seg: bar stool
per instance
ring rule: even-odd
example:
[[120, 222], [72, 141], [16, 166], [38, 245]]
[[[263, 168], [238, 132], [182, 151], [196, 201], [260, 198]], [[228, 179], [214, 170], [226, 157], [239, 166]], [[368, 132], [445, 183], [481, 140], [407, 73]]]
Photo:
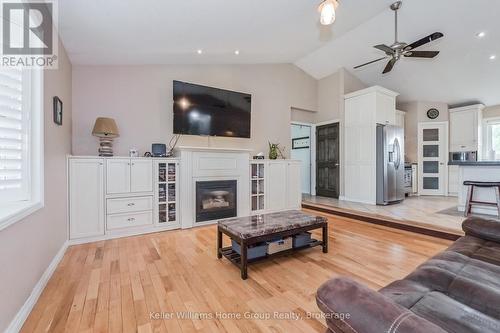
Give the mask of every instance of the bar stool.
[[[471, 214], [472, 205], [475, 204], [487, 205], [492, 206], [496, 206], [498, 211], [498, 216], [500, 219], [500, 182], [492, 182], [470, 181], [464, 181], [463, 185], [469, 186], [466, 201], [464, 214], [466, 218], [470, 212]], [[474, 189], [475, 187], [490, 188], [495, 188], [496, 202], [492, 202], [474, 201], [473, 199]]]

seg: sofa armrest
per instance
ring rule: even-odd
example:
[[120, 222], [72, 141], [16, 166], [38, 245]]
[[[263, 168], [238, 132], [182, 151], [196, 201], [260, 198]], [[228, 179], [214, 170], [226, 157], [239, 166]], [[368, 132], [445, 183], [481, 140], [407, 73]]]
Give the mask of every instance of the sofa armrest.
[[358, 283], [348, 278], [340, 277], [328, 281], [321, 286], [317, 291], [316, 298], [318, 306], [325, 314], [325, 319], [330, 330], [334, 332], [357, 333], [394, 333], [398, 332], [413, 333], [419, 332], [434, 333], [446, 333], [446, 331], [394, 302], [389, 298]]
[[470, 235], [487, 240], [500, 243], [500, 221], [490, 220], [485, 219], [476, 217], [470, 217], [465, 220], [462, 224], [462, 228], [466, 235]]

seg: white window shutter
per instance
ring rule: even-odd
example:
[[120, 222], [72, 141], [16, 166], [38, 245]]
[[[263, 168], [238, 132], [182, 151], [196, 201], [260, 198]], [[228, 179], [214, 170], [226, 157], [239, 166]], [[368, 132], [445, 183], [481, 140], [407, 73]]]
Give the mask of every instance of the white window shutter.
[[0, 201], [5, 202], [28, 200], [29, 167], [29, 128], [30, 124], [29, 117], [28, 103], [25, 90], [26, 82], [23, 82], [25, 77], [21, 69], [0, 69]]

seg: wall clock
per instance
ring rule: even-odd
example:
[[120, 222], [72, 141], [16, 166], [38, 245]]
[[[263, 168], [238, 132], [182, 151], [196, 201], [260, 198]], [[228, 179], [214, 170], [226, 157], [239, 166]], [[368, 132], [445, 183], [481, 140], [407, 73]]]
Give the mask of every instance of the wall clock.
[[433, 108], [432, 108], [427, 111], [427, 117], [430, 119], [434, 119], [438, 118], [439, 114], [439, 111], [437, 109]]

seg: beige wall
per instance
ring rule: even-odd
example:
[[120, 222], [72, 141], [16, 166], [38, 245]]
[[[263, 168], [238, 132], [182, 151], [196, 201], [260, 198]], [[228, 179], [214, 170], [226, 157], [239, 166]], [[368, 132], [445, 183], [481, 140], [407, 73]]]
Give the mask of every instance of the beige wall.
[[291, 142], [290, 135], [291, 107], [307, 110], [316, 110], [316, 101], [317, 81], [295, 66], [287, 64], [278, 65], [208, 65], [172, 66], [168, 65], [112, 67], [78, 66], [73, 68], [73, 153], [79, 155], [96, 155], [98, 140], [90, 134], [96, 117], [105, 116], [115, 118], [120, 131], [120, 136], [115, 142], [115, 155], [127, 155], [130, 148], [135, 147], [142, 153], [151, 149], [151, 143], [160, 142], [168, 142], [172, 135], [173, 128], [172, 93], [172, 80], [178, 80], [248, 93], [252, 93], [252, 108], [251, 139], [183, 136], [178, 145], [229, 147], [249, 148], [256, 152], [262, 151], [267, 154], [268, 141], [280, 143], [289, 151]]
[[[44, 75], [44, 123], [45, 139], [44, 143], [45, 195], [45, 207], [0, 232], [0, 264], [1, 270], [0, 281], [0, 332], [6, 328], [29, 296], [33, 288], [67, 238], [66, 203], [66, 155], [71, 153], [71, 103], [71, 66], [62, 44], [59, 44], [59, 70], [45, 70]], [[52, 97], [58, 95], [63, 102], [63, 126], [58, 126], [53, 123], [52, 116]]]
[[318, 113], [315, 115], [314, 122], [317, 123], [328, 121], [335, 119], [340, 119], [341, 115], [341, 109], [343, 102], [343, 81], [342, 83], [343, 76], [340, 70], [337, 72], [318, 81], [318, 89], [317, 96], [318, 104]]
[[368, 87], [367, 85], [354, 75], [347, 70], [343, 68], [344, 82], [344, 94], [348, 94]]
[[[415, 102], [400, 103], [397, 107], [398, 109], [406, 112], [405, 117], [405, 160], [409, 162], [417, 162], [418, 160], [417, 148], [418, 144], [418, 122], [441, 122], [448, 121], [449, 119], [448, 105], [446, 103], [436, 102], [428, 102], [419, 101]], [[432, 108], [436, 108], [440, 112], [439, 117], [433, 120], [427, 117], [427, 111]]]
[[496, 105], [494, 106], [486, 107], [483, 112], [483, 117], [484, 119], [489, 118], [500, 117], [500, 105]]

